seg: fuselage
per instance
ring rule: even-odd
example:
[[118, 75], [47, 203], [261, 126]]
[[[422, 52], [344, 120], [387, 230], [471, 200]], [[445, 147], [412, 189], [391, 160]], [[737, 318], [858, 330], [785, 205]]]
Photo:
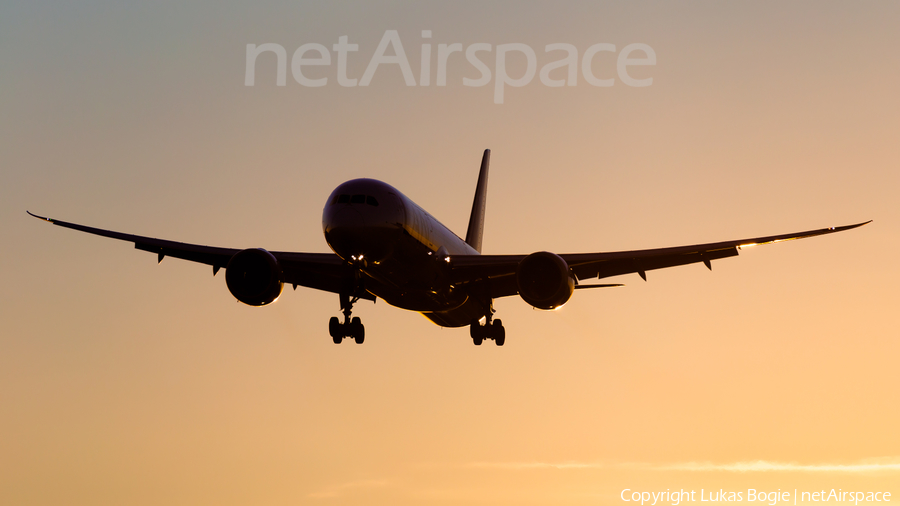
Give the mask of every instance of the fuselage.
[[452, 327], [465, 326], [485, 315], [485, 301], [472, 300], [464, 289], [454, 286], [450, 274], [450, 255], [478, 255], [477, 251], [414, 202], [390, 185], [374, 179], [354, 179], [338, 186], [329, 197], [323, 212], [323, 231], [330, 248], [340, 257], [357, 268], [360, 273], [361, 288], [397, 307], [420, 312], [437, 324]]

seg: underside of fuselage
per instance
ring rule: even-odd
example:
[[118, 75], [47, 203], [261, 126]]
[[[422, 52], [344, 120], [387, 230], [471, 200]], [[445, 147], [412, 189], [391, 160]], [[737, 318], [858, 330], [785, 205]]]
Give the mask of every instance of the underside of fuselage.
[[372, 179], [357, 179], [340, 184], [329, 197], [323, 213], [323, 229], [327, 243], [336, 254], [355, 268], [358, 275], [354, 285], [347, 288], [349, 294], [363, 290], [397, 307], [420, 312], [436, 324], [449, 327], [465, 326], [487, 315], [490, 310], [490, 300], [485, 301], [452, 282], [448, 255], [479, 253], [404, 195], [388, 184]]

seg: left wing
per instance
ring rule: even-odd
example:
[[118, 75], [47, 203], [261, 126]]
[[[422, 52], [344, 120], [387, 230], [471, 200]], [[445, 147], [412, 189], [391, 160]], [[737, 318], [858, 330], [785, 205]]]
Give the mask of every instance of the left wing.
[[[335, 254], [330, 253], [270, 252], [278, 261], [284, 276], [283, 282], [295, 286], [303, 286], [340, 294], [354, 278], [354, 273], [351, 267]], [[212, 266], [214, 276], [220, 269], [226, 268], [232, 256], [242, 250], [233, 248], [224, 248], [184, 243], [135, 235], [100, 229], [39, 216], [27, 211], [29, 215], [59, 226], [97, 235], [134, 243], [136, 249], [157, 254], [159, 263], [168, 256], [205, 264]], [[374, 301], [374, 296], [365, 292], [361, 297]]]
[[[711, 269], [711, 260], [737, 256], [740, 248], [829, 234], [856, 228], [871, 222], [871, 221], [846, 226], [834, 227], [795, 233], [713, 243], [677, 247], [630, 251], [569, 254], [561, 254], [577, 280], [608, 277], [636, 272], [646, 281], [646, 271], [701, 262]], [[454, 281], [459, 284], [474, 282], [486, 284], [492, 298], [518, 294], [515, 274], [518, 263], [528, 255], [458, 255], [450, 258]], [[597, 286], [588, 284], [579, 287]]]

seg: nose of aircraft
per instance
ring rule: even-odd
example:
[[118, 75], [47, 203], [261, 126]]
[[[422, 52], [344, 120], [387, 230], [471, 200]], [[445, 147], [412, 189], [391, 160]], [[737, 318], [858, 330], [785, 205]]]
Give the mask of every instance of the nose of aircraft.
[[333, 251], [346, 261], [354, 261], [362, 258], [368, 261], [380, 261], [390, 255], [398, 238], [399, 224], [393, 215], [398, 211], [387, 205], [372, 205], [367, 203], [337, 202], [326, 206], [323, 216], [323, 228], [326, 240]]
[[331, 248], [340, 256], [346, 260], [366, 254], [361, 239], [365, 232], [365, 220], [359, 211], [349, 205], [345, 206], [341, 205], [327, 210], [323, 218], [323, 227], [326, 240]]
[[331, 230], [338, 229], [352, 229], [365, 227], [365, 219], [358, 209], [350, 206], [341, 206], [336, 208], [329, 218], [324, 231], [327, 233]]

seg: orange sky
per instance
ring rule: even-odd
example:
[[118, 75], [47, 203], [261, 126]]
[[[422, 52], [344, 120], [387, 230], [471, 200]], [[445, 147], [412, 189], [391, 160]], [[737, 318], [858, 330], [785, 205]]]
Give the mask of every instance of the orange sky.
[[[0, 5], [0, 218], [4, 235], [0, 275], [0, 503], [26, 505], [622, 504], [621, 491], [715, 491], [820, 491], [890, 492], [900, 501], [900, 347], [897, 189], [900, 185], [899, 4], [892, 2], [579, 3], [298, 3], [60, 3], [28, 0]], [[373, 177], [393, 184], [460, 235], [464, 233], [482, 151], [493, 149], [484, 253], [577, 252], [660, 247], [757, 236], [875, 220], [864, 228], [830, 236], [744, 250], [738, 258], [653, 272], [619, 278], [626, 287], [580, 292], [559, 312], [537, 312], [516, 296], [494, 302], [508, 332], [506, 346], [473, 346], [466, 329], [440, 329], [420, 316], [379, 303], [359, 302], [354, 312], [367, 324], [366, 344], [331, 344], [326, 321], [339, 313], [337, 296], [307, 289], [287, 290], [272, 307], [252, 308], [236, 303], [223, 282], [206, 267], [135, 251], [127, 244], [52, 227], [27, 217], [24, 210], [104, 228], [200, 244], [325, 252], [320, 210], [333, 187], [350, 178]], [[436, 86], [437, 44], [525, 44], [535, 50], [538, 68], [558, 58], [543, 52], [548, 43], [572, 44], [581, 54], [593, 44], [648, 44], [657, 64], [628, 69], [633, 78], [653, 78], [650, 87], [628, 87], [617, 72], [615, 52], [597, 53], [592, 72], [615, 81], [612, 87], [590, 86], [579, 64], [576, 86], [548, 87], [536, 76], [526, 87], [504, 87], [504, 104], [494, 104], [495, 80], [482, 88], [462, 85], [479, 75], [460, 52], [450, 56], [446, 86]], [[330, 79], [322, 88], [304, 87], [288, 72], [286, 86], [275, 86], [275, 58], [259, 57], [255, 86], [244, 86], [246, 44], [278, 43], [291, 55], [304, 43], [333, 47], [344, 34], [360, 50], [349, 55], [348, 77], [360, 79], [386, 30], [397, 30], [417, 80], [422, 42], [433, 44], [431, 85], [407, 87], [397, 64], [379, 68], [368, 86], [344, 87], [337, 83], [337, 54], [329, 67], [303, 67], [309, 77]], [[523, 75], [525, 55], [512, 54], [507, 62], [509, 76]], [[479, 54], [496, 78], [495, 50]]]

